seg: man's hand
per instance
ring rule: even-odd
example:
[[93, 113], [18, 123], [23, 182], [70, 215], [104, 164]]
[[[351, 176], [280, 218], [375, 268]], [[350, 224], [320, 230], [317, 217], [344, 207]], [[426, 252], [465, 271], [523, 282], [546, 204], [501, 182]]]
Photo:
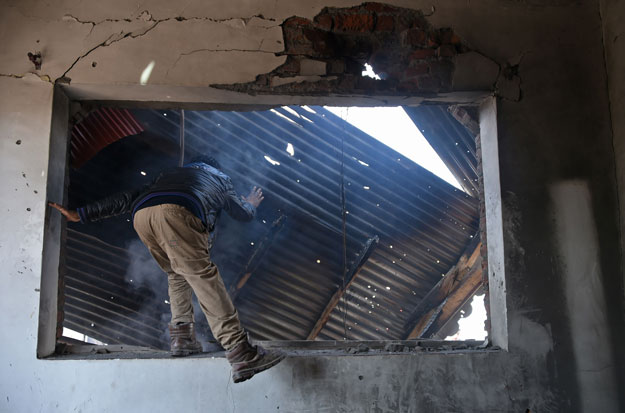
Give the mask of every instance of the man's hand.
[[47, 204], [61, 212], [61, 214], [65, 216], [69, 222], [79, 222], [80, 218], [77, 211], [75, 210], [69, 210], [56, 203], [50, 202]]
[[243, 196], [242, 195], [243, 200], [253, 205], [255, 208], [258, 207], [263, 200], [264, 199], [261, 188], [254, 186], [254, 187], [250, 193], [247, 197]]

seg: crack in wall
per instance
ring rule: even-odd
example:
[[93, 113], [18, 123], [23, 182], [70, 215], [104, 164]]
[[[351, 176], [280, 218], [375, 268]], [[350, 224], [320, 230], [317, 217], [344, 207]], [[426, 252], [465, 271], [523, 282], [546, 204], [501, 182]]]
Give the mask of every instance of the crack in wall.
[[17, 74], [13, 74], [9, 73], [9, 74], [0, 73], [0, 77], [7, 77], [20, 79], [24, 78], [29, 75], [33, 75], [38, 77], [40, 80], [54, 84], [52, 80], [49, 75], [41, 75], [34, 72], [27, 72], [27, 73], [19, 75]]
[[[154, 24], [136, 35], [132, 31], [124, 34], [123, 29], [121, 32], [112, 34], [105, 40], [78, 57], [62, 75], [57, 81], [60, 79], [72, 80], [66, 76], [74, 67], [75, 65], [96, 50], [102, 47], [107, 47], [122, 40], [129, 38], [136, 38], [144, 36], [162, 23], [174, 20], [179, 22], [196, 20], [207, 21], [215, 23], [223, 23], [241, 20], [246, 27], [252, 19], [257, 18], [267, 21], [275, 22], [277, 19], [267, 19], [261, 14], [249, 17], [222, 19], [214, 19], [206, 17], [193, 17], [187, 18], [178, 16], [155, 20], [148, 10], [144, 10], [139, 16], [134, 19], [106, 19], [99, 22], [89, 21], [81, 21], [76, 17], [69, 14], [64, 15], [64, 19], [77, 22], [81, 24], [91, 24], [92, 28], [87, 36], [89, 36], [97, 25], [108, 22], [130, 22], [142, 20], [146, 22], [153, 22]], [[262, 40], [257, 50], [233, 49], [217, 49], [213, 50], [209, 49], [199, 49], [188, 53], [184, 53], [180, 55], [172, 67], [176, 65], [182, 56], [192, 54], [201, 51], [216, 51], [229, 52], [233, 51], [246, 52], [255, 52], [275, 54], [274, 52], [260, 50], [265, 39]], [[259, 26], [255, 28], [268, 30], [279, 26], [279, 24], [268, 26]], [[116, 35], [122, 37], [112, 40]]]
[[[623, 222], [623, 209], [621, 201], [622, 194], [620, 190], [621, 186], [619, 170], [621, 161], [618, 155], [616, 140], [614, 119], [616, 118], [614, 111], [615, 100], [611, 89], [612, 77], [610, 74], [610, 63], [608, 53], [608, 44], [609, 40], [605, 37], [610, 34], [610, 25], [605, 21], [604, 14], [608, 11], [603, 9], [605, 2], [599, 2], [598, 12], [599, 20], [601, 24], [601, 46], [603, 50], [603, 63], [605, 75], [605, 81], [604, 86], [607, 93], [609, 125], [609, 130], [612, 137], [611, 142], [611, 147], [614, 165], [613, 170], [613, 177], [616, 188], [615, 193], [615, 199], [617, 211], [617, 219], [618, 225], [617, 229], [618, 239], [620, 244], [619, 253], [619, 270], [622, 275], [625, 268], [624, 256], [625, 250], [625, 238]], [[616, 370], [623, 368], [623, 358], [618, 356], [619, 351], [613, 346], [613, 352], [617, 355], [616, 359], [617, 363], [615, 367]], [[617, 375], [618, 388], [622, 389], [625, 385], [622, 375]], [[618, 396], [620, 405], [625, 405], [625, 397], [621, 391]], [[625, 318], [625, 306], [621, 306], [620, 322]], [[616, 43], [621, 34], [620, 32], [613, 37], [612, 42]], [[622, 299], [624, 293], [623, 286], [623, 281], [621, 281], [620, 296]], [[618, 336], [618, 334], [610, 333], [614, 336]], [[603, 369], [610, 367], [611, 366], [607, 366]]]
[[[181, 15], [174, 17], [169, 17], [166, 19], [154, 19], [148, 10], [144, 9], [137, 17], [131, 18], [121, 18], [117, 19], [109, 18], [98, 21], [87, 20], [83, 20], [67, 12], [62, 18], [62, 20], [73, 21], [84, 24], [98, 25], [107, 22], [130, 22], [141, 19], [142, 17], [147, 15], [147, 18], [142, 18], [146, 21], [153, 21], [155, 22], [161, 20], [176, 19], [180, 21], [191, 20], [205, 20], [218, 23], [221, 23], [234, 20], [242, 20], [247, 24], [251, 19], [256, 18], [263, 20], [274, 22], [278, 22], [278, 19], [266, 17], [261, 13], [244, 17], [231, 17], [218, 19], [207, 17], [198, 17], [194, 16], [190, 17], [186, 17]], [[8, 5], [7, 7], [15, 10], [21, 15], [26, 18], [44, 21], [51, 21], [44, 18], [25, 13], [18, 5]], [[141, 3], [137, 7], [137, 11], [141, 9]], [[187, 7], [185, 6], [182, 11]]]
[[[600, 3], [598, 13], [602, 28], [601, 33], [601, 43], [603, 50], [605, 78], [605, 82], [604, 86], [607, 92], [608, 104], [609, 128], [612, 136], [611, 145], [613, 155], [615, 164], [614, 171], [614, 179], [618, 187], [620, 183], [618, 167], [619, 162], [618, 160], [614, 129], [614, 108], [613, 97], [610, 88], [610, 80], [608, 56], [608, 50], [606, 46], [606, 37], [607, 26], [604, 20], [604, 13]], [[620, 252], [620, 260], [621, 272], [622, 274], [625, 266], [624, 258], [625, 240], [623, 232], [623, 217], [621, 211], [623, 211], [621, 204], [621, 193], [617, 189], [616, 194], [616, 201], [618, 213], [618, 234], [621, 245]], [[613, 44], [618, 38], [620, 34], [613, 38]]]
[[261, 42], [258, 49], [213, 49], [205, 48], [193, 50], [189, 52], [184, 53], [180, 53], [179, 55], [170, 68], [168, 68], [164, 76], [167, 77], [170, 71], [174, 69], [182, 58], [183, 57], [195, 54], [201, 52], [233, 52], [256, 53], [260, 53], [276, 55], [276, 53], [268, 51], [261, 50], [263, 41]]
[[[247, 17], [237, 17], [222, 19], [216, 19], [208, 17], [184, 17], [182, 16], [170, 17], [163, 19], [154, 19], [151, 13], [147, 10], [143, 10], [138, 16], [133, 19], [129, 18], [117, 19], [105, 19], [98, 21], [82, 20], [70, 14], [66, 14], [63, 16], [63, 20], [76, 22], [82, 24], [89, 24], [94, 27], [101, 24], [109, 22], [118, 23], [125, 22], [130, 23], [130, 22], [142, 20], [146, 22], [159, 22], [174, 20], [181, 22], [184, 21], [192, 21], [196, 20], [207, 21], [215, 23], [224, 23], [241, 20], [246, 26], [252, 19], [257, 18], [265, 21], [278, 22], [278, 20], [273, 18], [267, 18], [260, 14], [254, 15]], [[258, 28], [272, 28], [279, 25], [273, 25], [275, 26], [261, 27]]]

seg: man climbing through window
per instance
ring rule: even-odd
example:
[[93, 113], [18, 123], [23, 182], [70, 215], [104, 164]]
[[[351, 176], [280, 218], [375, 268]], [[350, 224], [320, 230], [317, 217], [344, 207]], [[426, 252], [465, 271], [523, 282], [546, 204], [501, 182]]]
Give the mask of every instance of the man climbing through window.
[[199, 157], [183, 167], [170, 169], [164, 172], [150, 184], [142, 188], [117, 194], [73, 210], [69, 210], [55, 203], [48, 203], [72, 222], [90, 222], [125, 213], [132, 212], [135, 230], [161, 268], [167, 273], [172, 318], [169, 327], [171, 339], [171, 351], [173, 356], [184, 356], [201, 352], [202, 347], [195, 337], [192, 298], [192, 290], [196, 295], [202, 310], [215, 337], [226, 350], [226, 356], [231, 365], [234, 383], [243, 381], [279, 363], [285, 356], [281, 351], [270, 351], [250, 344], [216, 266], [210, 259], [210, 251], [217, 217], [222, 209], [235, 219], [243, 221], [252, 221], [256, 209], [264, 199], [261, 188], [254, 187], [248, 196], [237, 196], [229, 177], [222, 172], [217, 161], [211, 157]]

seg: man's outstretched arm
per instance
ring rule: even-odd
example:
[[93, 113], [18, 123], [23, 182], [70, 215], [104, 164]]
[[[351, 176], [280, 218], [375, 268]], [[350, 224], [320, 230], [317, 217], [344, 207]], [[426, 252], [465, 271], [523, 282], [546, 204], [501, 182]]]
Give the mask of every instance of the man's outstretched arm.
[[229, 198], [225, 208], [229, 215], [238, 220], [245, 221], [251, 220], [255, 215], [255, 211], [264, 198], [261, 188], [255, 186], [249, 194], [248, 196], [243, 196], [239, 197], [233, 189], [230, 189], [229, 194]]
[[69, 210], [56, 203], [49, 202], [50, 206], [58, 210], [71, 222], [91, 222], [129, 212], [132, 204], [139, 195], [149, 187], [147, 184], [146, 186], [132, 190], [121, 192], [94, 202], [83, 206], [75, 210]]
[[257, 208], [264, 199], [263, 192], [262, 194], [262, 189], [259, 187], [254, 186], [252, 190], [248, 196], [242, 196], [243, 200], [249, 203], [255, 208]]
[[53, 202], [48, 202], [48, 205], [58, 210], [62, 215], [66, 217], [68, 221], [73, 222], [79, 222], [80, 218], [78, 212], [75, 210], [69, 210], [58, 204]]

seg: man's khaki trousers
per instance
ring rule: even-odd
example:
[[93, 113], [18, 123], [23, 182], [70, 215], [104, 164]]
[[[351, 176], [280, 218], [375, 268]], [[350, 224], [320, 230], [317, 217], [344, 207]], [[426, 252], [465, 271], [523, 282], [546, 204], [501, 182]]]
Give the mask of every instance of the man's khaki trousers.
[[209, 234], [201, 220], [183, 207], [173, 204], [163, 204], [142, 209], [136, 212], [134, 219], [134, 227], [140, 238], [159, 265], [168, 274], [168, 284], [172, 318], [171, 323], [193, 322], [192, 290], [196, 295], [215, 337], [225, 349], [229, 350], [246, 339], [246, 335], [240, 324], [237, 311], [235, 309], [216, 266], [210, 259], [208, 247]]

